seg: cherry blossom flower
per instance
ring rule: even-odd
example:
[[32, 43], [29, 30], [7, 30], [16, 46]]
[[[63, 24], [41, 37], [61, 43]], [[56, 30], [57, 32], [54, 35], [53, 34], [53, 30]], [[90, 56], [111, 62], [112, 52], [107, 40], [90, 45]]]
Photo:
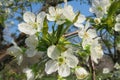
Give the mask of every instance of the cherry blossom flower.
[[57, 6], [56, 8], [54, 7], [49, 7], [49, 14], [47, 14], [47, 19], [50, 21], [56, 21], [57, 24], [63, 24], [65, 21], [65, 19], [62, 13], [63, 13], [63, 9]]
[[70, 75], [70, 68], [74, 68], [76, 65], [77, 67], [78, 61], [77, 57], [72, 54], [72, 50], [70, 49], [69, 49], [62, 53], [60, 51], [55, 45], [53, 45], [49, 47], [47, 51], [47, 53], [48, 57], [52, 59], [53, 60], [50, 60], [46, 63], [45, 68], [45, 72], [48, 74], [50, 74], [57, 71], [58, 69], [58, 74], [62, 77], [66, 77]]
[[89, 73], [82, 67], [77, 68], [75, 69], [75, 73], [78, 79], [83, 79], [87, 77]]
[[85, 26], [83, 28], [82, 26], [78, 33], [78, 36], [83, 39], [82, 43], [82, 47], [85, 49], [86, 46], [91, 44], [93, 40], [93, 38], [95, 38], [97, 36], [96, 31], [95, 29], [88, 29], [90, 28], [90, 24], [89, 21], [87, 21]]
[[103, 56], [104, 55], [103, 50], [101, 45], [98, 41], [98, 39], [95, 39], [92, 43], [90, 48], [91, 56], [92, 60], [96, 63], [98, 63], [98, 59], [101, 59]]
[[92, 6], [89, 11], [93, 13], [95, 13], [97, 18], [101, 18], [105, 15], [103, 14], [107, 14], [107, 9], [110, 5], [110, 1], [108, 0], [92, 0]]
[[46, 15], [45, 12], [40, 12], [36, 17], [34, 13], [30, 12], [25, 12], [23, 16], [23, 18], [25, 22], [23, 22], [19, 24], [18, 25], [18, 29], [22, 32], [26, 34], [32, 35], [36, 33], [36, 32], [40, 32], [43, 26], [43, 22]]
[[19, 65], [22, 63], [23, 59], [23, 54], [21, 53], [23, 53], [22, 49], [15, 44], [15, 45], [10, 47], [10, 48], [7, 49], [7, 52], [11, 55], [15, 56], [18, 62], [16, 63]]
[[32, 57], [36, 55], [37, 54], [40, 56], [42, 52], [38, 51], [36, 48], [38, 44], [38, 40], [36, 36], [34, 35], [32, 35], [28, 37], [25, 41], [26, 44], [28, 48], [25, 53], [26, 53], [28, 57]]
[[[73, 22], [77, 14], [74, 13], [73, 8], [71, 5], [65, 5], [63, 10], [63, 14], [65, 17], [67, 19], [72, 22]], [[86, 19], [84, 15], [80, 14], [79, 13], [78, 19], [77, 19], [75, 23], [74, 21], [74, 26], [79, 27], [83, 27], [83, 24], [82, 24]]]
[[70, 5], [65, 5], [63, 9], [63, 14], [65, 17], [67, 19], [72, 22], [73, 22], [74, 19], [76, 15], [73, 10], [73, 7]]

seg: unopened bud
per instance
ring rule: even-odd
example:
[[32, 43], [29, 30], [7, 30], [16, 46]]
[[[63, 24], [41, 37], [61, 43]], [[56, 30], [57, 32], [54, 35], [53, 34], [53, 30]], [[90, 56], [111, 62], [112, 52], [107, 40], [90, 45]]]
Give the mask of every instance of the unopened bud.
[[96, 24], [102, 23], [101, 22], [100, 18], [95, 18], [94, 21]]

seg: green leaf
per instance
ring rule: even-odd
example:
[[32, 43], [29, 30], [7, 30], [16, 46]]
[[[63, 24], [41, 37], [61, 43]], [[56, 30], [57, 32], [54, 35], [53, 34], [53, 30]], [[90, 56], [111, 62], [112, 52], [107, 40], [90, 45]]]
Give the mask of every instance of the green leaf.
[[113, 18], [117, 10], [120, 9], [120, 0], [116, 1], [114, 1], [109, 8], [108, 13], [107, 20], [107, 24], [111, 27], [114, 25], [114, 23], [113, 25], [114, 19]]
[[78, 19], [79, 14], [80, 16], [80, 12], [78, 12], [73, 21], [74, 24]]
[[48, 25], [46, 17], [43, 23], [43, 30], [42, 28], [43, 37], [47, 37], [46, 36], [48, 33]]
[[111, 5], [108, 11], [108, 18], [112, 16], [117, 10], [118, 9], [120, 9], [120, 0], [117, 1], [115, 0]]
[[60, 37], [64, 34], [62, 33], [64, 26], [64, 24], [60, 25], [58, 25], [56, 36], [57, 38], [56, 44], [58, 44]]

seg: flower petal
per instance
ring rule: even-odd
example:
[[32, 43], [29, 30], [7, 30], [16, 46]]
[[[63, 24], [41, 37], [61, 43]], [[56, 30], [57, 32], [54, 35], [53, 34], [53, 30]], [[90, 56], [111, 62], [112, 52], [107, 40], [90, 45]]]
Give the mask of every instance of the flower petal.
[[37, 23], [43, 24], [44, 19], [46, 15], [46, 13], [44, 12], [40, 12], [37, 16]]
[[36, 36], [34, 35], [29, 36], [28, 38], [26, 38], [25, 42], [28, 47], [31, 48], [36, 48], [38, 44], [38, 40]]
[[77, 23], [81, 24], [82, 23], [86, 20], [85, 16], [81, 14], [78, 16], [78, 18], [76, 22]]
[[23, 55], [21, 53], [20, 55], [16, 57], [18, 62], [16, 63], [19, 65], [22, 63], [23, 59]]
[[81, 68], [77, 68], [75, 69], [75, 73], [78, 79], [83, 79], [88, 76], [88, 73], [84, 68], [80, 67]]
[[7, 52], [12, 55], [16, 57], [17, 56], [19, 56], [22, 52], [22, 51], [19, 47], [15, 46], [11, 46], [11, 47], [7, 49]]
[[23, 59], [22, 50], [17, 46], [13, 46], [7, 49], [7, 51], [8, 53], [16, 57], [17, 61], [18, 61], [18, 65], [20, 65], [22, 63]]
[[95, 29], [90, 29], [87, 31], [87, 35], [88, 34], [90, 38], [94, 38], [97, 37], [97, 34]]
[[84, 38], [82, 42], [82, 45], [83, 49], [86, 49], [86, 46], [91, 45], [93, 41], [93, 39], [91, 38]]
[[114, 30], [115, 28], [115, 31], [120, 31], [120, 23], [116, 23], [115, 26]]
[[34, 74], [31, 69], [27, 68], [23, 69], [23, 71], [26, 75], [27, 76], [27, 80], [34, 80]]
[[23, 18], [25, 22], [29, 23], [33, 22], [34, 23], [35, 22], [35, 18], [37, 17], [34, 16], [36, 15], [30, 12], [25, 12], [23, 16]]
[[50, 46], [47, 50], [47, 54], [49, 58], [56, 59], [60, 56], [60, 52], [56, 46], [54, 45]]
[[62, 64], [64, 65], [59, 66], [58, 73], [60, 76], [65, 77], [66, 77], [70, 75], [70, 69], [66, 64]]
[[37, 51], [37, 50], [34, 49], [36, 48], [28, 48], [25, 53], [27, 54], [27, 57], [32, 57], [36, 55]]
[[72, 52], [69, 48], [68, 50], [61, 54], [65, 57], [66, 57], [66, 63], [68, 66], [73, 68], [76, 67], [79, 61], [78, 62], [78, 58], [71, 53]]
[[57, 61], [49, 60], [45, 65], [45, 72], [48, 74], [50, 74], [57, 71], [58, 69], [58, 65]]
[[22, 23], [18, 24], [18, 29], [22, 32], [26, 34], [32, 35], [36, 33], [37, 32], [34, 27], [26, 23]]
[[49, 7], [49, 12], [51, 16], [55, 16], [56, 15], [56, 11], [54, 7]]
[[92, 44], [91, 45], [90, 49], [91, 53], [91, 57], [94, 62], [97, 63], [99, 62], [97, 60], [101, 58], [102, 58], [103, 54], [104, 54], [101, 46], [98, 42], [97, 40], [94, 40]]
[[47, 19], [50, 21], [55, 21], [55, 16], [50, 16], [52, 15], [47, 14]]
[[85, 26], [84, 25], [79, 23], [74, 23], [74, 26], [79, 27], [77, 28], [81, 28]]
[[71, 5], [67, 5], [64, 7], [63, 14], [66, 18], [72, 22], [73, 21], [75, 17], [75, 12], [74, 14], [73, 7]]

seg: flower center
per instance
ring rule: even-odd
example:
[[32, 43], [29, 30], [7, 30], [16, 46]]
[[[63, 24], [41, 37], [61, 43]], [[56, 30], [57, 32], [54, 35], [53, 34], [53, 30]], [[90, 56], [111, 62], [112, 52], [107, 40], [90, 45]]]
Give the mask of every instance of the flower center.
[[38, 25], [38, 23], [34, 22], [35, 23], [31, 23], [29, 24], [33, 26], [33, 28], [37, 29]]
[[98, 11], [102, 11], [102, 7], [98, 6], [97, 9]]
[[84, 38], [88, 38], [89, 36], [87, 32], [84, 32]]
[[64, 62], [65, 64], [65, 58], [61, 57], [58, 58], [59, 65], [63, 64]]

